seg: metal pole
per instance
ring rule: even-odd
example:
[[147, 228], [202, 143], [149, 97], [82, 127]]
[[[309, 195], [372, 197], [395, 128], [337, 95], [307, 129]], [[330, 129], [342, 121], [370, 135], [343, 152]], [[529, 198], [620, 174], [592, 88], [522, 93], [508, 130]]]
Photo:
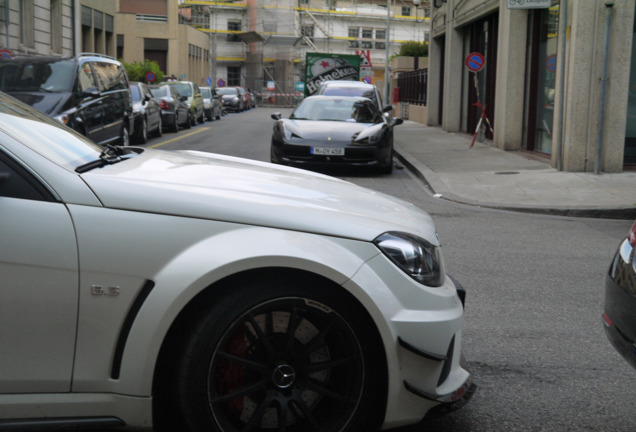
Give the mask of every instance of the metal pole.
[[565, 54], [566, 44], [567, 22], [567, 0], [562, 0], [559, 27], [560, 46], [558, 62], [560, 87], [559, 94], [559, 105], [558, 122], [560, 134], [557, 145], [557, 171], [563, 171], [563, 142], [565, 135], [563, 126], [563, 122], [565, 107], [564, 95], [565, 93]]
[[390, 41], [390, 24], [391, 0], [387, 0], [387, 18], [386, 41], [385, 64], [385, 80], [384, 103], [389, 104], [389, 90], [390, 85], [389, 72], [389, 63]]
[[609, 46], [611, 31], [612, 9], [614, 5], [614, 1], [606, 1], [605, 3], [606, 9], [604, 34], [603, 57], [600, 94], [600, 102], [598, 120], [597, 140], [596, 147], [595, 166], [594, 173], [598, 174], [600, 173], [602, 157], [602, 144], [604, 133], [604, 126], [607, 86], [608, 76], [609, 54]]

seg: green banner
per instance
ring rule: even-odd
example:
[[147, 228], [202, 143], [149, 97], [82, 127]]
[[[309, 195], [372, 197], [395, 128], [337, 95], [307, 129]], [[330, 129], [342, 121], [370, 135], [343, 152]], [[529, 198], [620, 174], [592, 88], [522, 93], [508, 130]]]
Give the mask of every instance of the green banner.
[[316, 53], [310, 53], [306, 53], [305, 74], [305, 96], [310, 96], [316, 93], [319, 87], [321, 82], [331, 80], [352, 80], [359, 81], [360, 77], [360, 55], [355, 55]]

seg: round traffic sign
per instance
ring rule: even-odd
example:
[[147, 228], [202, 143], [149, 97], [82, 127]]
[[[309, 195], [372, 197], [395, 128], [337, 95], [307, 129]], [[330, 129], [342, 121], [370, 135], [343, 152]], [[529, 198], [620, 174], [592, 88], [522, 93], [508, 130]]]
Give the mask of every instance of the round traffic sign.
[[219, 79], [218, 81], [217, 79], [217, 87], [224, 87], [225, 85], [225, 81], [223, 79]]
[[468, 54], [465, 60], [465, 64], [468, 69], [473, 72], [478, 72], [484, 67], [485, 63], [485, 58], [481, 53], [477, 52], [473, 52]]
[[155, 81], [156, 77], [154, 73], [152, 71], [148, 71], [145, 76], [147, 81], [151, 83]]
[[206, 85], [209, 86], [211, 85], [212, 81], [211, 77], [207, 77], [206, 80]]
[[557, 58], [556, 54], [551, 54], [553, 55], [548, 56], [546, 60], [546, 69], [550, 72], [554, 73], [556, 72], [557, 62]]

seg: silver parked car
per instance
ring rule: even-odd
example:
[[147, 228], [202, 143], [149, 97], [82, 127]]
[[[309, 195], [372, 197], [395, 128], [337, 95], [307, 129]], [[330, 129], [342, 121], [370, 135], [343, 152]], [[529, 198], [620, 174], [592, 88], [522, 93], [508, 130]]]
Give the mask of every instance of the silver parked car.
[[195, 151], [167, 151], [137, 147], [100, 146], [28, 106], [0, 92], [0, 373], [0, 427], [85, 430], [101, 427], [150, 428], [154, 423], [172, 431], [222, 431], [252, 430], [301, 431], [368, 431], [416, 422], [432, 411], [458, 408], [471, 397], [475, 387], [462, 362], [463, 291], [446, 274], [433, 219], [417, 207], [334, 178], [272, 164]]
[[204, 110], [205, 117], [211, 121], [215, 119], [220, 120], [222, 113], [222, 107], [220, 97], [216, 92], [214, 88], [206, 87], [199, 87], [203, 98]]

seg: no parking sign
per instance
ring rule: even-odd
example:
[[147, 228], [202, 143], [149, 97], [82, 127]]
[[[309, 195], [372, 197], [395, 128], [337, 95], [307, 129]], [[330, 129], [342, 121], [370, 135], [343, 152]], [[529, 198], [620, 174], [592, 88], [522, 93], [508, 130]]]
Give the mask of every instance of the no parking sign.
[[465, 60], [465, 64], [468, 69], [473, 72], [478, 72], [484, 67], [485, 63], [485, 58], [481, 53], [477, 52], [473, 52], [467, 55]]

